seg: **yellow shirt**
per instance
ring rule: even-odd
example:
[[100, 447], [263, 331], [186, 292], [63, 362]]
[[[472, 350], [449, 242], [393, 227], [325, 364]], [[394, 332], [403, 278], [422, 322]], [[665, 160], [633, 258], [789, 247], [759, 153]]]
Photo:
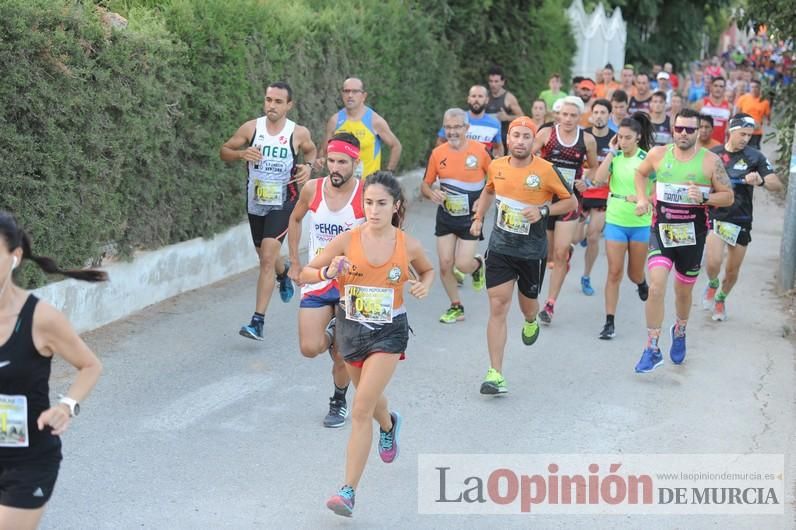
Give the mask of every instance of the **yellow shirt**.
[[382, 143], [373, 126], [373, 119], [374, 113], [371, 108], [366, 107], [366, 111], [361, 120], [350, 120], [347, 115], [345, 109], [338, 111], [335, 133], [343, 132], [347, 132], [357, 137], [360, 143], [360, 159], [361, 163], [355, 174], [356, 177], [364, 178], [381, 169], [381, 150]]

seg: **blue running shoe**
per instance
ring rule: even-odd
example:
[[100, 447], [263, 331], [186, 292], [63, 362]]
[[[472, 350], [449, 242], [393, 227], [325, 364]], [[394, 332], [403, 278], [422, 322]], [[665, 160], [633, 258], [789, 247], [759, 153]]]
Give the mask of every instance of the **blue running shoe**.
[[581, 243], [579, 243], [581, 247], [586, 248], [588, 245], [588, 241], [585, 237], [584, 239], [579, 242]]
[[347, 485], [346, 486], [341, 487], [337, 494], [331, 497], [327, 502], [327, 507], [332, 510], [335, 514], [351, 518], [355, 502], [355, 494], [354, 489]]
[[672, 325], [670, 329], [670, 333], [672, 340], [670, 351], [670, 359], [675, 364], [680, 364], [684, 361], [686, 354], [686, 338], [684, 333], [681, 337], [675, 337], [675, 325]]
[[263, 332], [264, 324], [263, 322], [258, 322], [252, 321], [251, 323], [242, 327], [239, 332], [240, 335], [246, 338], [262, 341], [264, 340]]
[[650, 372], [659, 366], [663, 364], [663, 358], [659, 348], [645, 348], [639, 361], [635, 367], [635, 371], [638, 373], [646, 373]]
[[277, 275], [277, 280], [279, 284], [279, 291], [281, 300], [285, 303], [288, 303], [294, 295], [294, 287], [292, 281], [288, 276], [288, 272], [291, 264], [289, 260], [285, 260], [285, 269], [283, 275]]
[[590, 296], [594, 295], [594, 290], [590, 283], [590, 277], [586, 276], [581, 276], [581, 286], [583, 294]]

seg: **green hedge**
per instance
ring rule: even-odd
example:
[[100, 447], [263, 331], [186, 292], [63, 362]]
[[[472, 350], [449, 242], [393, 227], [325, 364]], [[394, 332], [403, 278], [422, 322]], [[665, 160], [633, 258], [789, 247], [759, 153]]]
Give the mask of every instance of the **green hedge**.
[[[4, 0], [0, 5], [0, 95], [4, 104], [0, 112], [0, 209], [12, 210], [32, 234], [36, 251], [73, 266], [101, 262], [102, 248], [110, 242], [126, 256], [137, 248], [153, 248], [199, 236], [209, 236], [245, 219], [243, 165], [226, 165], [218, 159], [219, 146], [243, 122], [260, 114], [264, 83], [283, 78], [293, 85], [296, 103], [290, 118], [308, 126], [319, 143], [325, 121], [340, 105], [339, 88], [344, 78], [356, 74], [366, 81], [370, 104], [386, 117], [403, 144], [402, 167], [424, 164], [445, 108], [463, 103], [468, 85], [483, 81], [489, 64], [500, 63], [505, 67], [513, 90], [527, 108], [551, 71], [567, 72], [574, 47], [559, 0], [524, 2], [464, 0], [398, 1], [295, 0], [291, 3], [266, 0], [107, 0], [95, 3], [119, 12], [130, 20], [126, 30], [111, 30], [103, 25], [96, 4], [71, 0]], [[23, 271], [23, 280], [31, 285], [43, 281], [30, 267]]]

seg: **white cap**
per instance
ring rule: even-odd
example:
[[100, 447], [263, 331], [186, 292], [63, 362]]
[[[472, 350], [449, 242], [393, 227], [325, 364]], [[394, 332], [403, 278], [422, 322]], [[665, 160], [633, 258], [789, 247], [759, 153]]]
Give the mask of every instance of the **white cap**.
[[559, 99], [554, 102], [554, 103], [552, 107], [552, 111], [556, 113], [560, 111], [563, 104], [563, 99]]
[[657, 79], [667, 79], [667, 81], [670, 77], [668, 73], [664, 71], [662, 71], [657, 74]]

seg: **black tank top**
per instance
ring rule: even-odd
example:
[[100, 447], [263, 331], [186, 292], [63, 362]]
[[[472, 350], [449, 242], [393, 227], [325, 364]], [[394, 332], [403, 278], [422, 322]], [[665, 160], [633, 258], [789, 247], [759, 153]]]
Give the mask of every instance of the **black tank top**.
[[[37, 425], [37, 420], [41, 413], [50, 407], [49, 394], [49, 380], [51, 369], [51, 357], [42, 356], [34, 346], [32, 332], [34, 311], [38, 300], [32, 293], [25, 302], [9, 339], [0, 348], [0, 430], [5, 426], [5, 430], [0, 432], [0, 464], [10, 464], [32, 460], [49, 461], [61, 459], [61, 445], [60, 438], [52, 435], [49, 426], [40, 432]], [[27, 403], [27, 421], [25, 437], [28, 441], [28, 447], [9, 447], [8, 443], [19, 443], [23, 426], [13, 421], [14, 414], [9, 412], [9, 402], [21, 403], [23, 396]]]
[[579, 127], [577, 130], [577, 138], [573, 144], [568, 146], [563, 144], [559, 138], [559, 126], [555, 125], [552, 129], [550, 137], [546, 143], [541, 149], [541, 154], [542, 158], [552, 163], [562, 174], [570, 185], [576, 180], [582, 179], [583, 164], [586, 159], [587, 150], [584, 138], [584, 132]]
[[502, 95], [495, 97], [490, 95], [490, 98], [486, 106], [485, 111], [488, 114], [497, 114], [501, 110], [508, 112], [508, 110], [505, 105], [505, 99], [508, 92], [504, 91]]

